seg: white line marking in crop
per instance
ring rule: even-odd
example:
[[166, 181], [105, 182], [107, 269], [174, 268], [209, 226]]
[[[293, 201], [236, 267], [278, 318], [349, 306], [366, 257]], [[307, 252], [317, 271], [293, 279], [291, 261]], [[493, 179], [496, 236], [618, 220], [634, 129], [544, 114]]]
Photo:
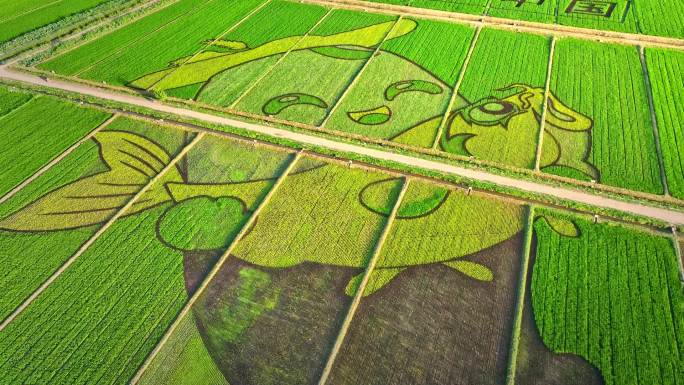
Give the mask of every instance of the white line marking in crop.
[[17, 317], [65, 271], [113, 224], [143, 195], [146, 191], [181, 159], [205, 134], [199, 133], [196, 137], [177, 154], [159, 173], [149, 180], [147, 184], [140, 190], [120, 209], [92, 236], [57, 270], [36, 290], [0, 324], [0, 333]]
[[44, 4], [32, 9], [30, 9], [18, 14], [4, 19], [0, 19], [0, 23], [5, 23], [7, 22], [18, 18], [29, 14], [58, 3], [62, 2], [64, 0], [57, 0], [52, 2]]

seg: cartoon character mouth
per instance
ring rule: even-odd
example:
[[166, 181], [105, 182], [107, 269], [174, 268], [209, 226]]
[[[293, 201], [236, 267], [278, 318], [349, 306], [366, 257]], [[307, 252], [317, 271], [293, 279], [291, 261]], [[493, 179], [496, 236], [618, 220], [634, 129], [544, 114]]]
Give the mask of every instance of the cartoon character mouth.
[[301, 93], [291, 93], [289, 94], [279, 95], [266, 102], [262, 108], [263, 113], [267, 115], [277, 115], [287, 108], [297, 105], [309, 105], [325, 109], [329, 108], [326, 102], [317, 96]]
[[351, 111], [347, 113], [350, 119], [357, 123], [364, 125], [379, 125], [385, 123], [391, 119], [392, 113], [389, 107], [383, 105], [374, 109], [358, 111]]

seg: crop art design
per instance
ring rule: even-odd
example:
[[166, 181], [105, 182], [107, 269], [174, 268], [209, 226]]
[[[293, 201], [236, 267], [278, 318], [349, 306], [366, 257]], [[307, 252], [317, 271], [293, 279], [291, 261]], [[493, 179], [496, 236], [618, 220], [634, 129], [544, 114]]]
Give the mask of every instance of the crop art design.
[[[377, 55], [371, 57], [378, 44], [409, 35], [422, 26], [409, 18], [396, 22], [386, 22], [326, 36], [311, 35], [287, 37], [251, 47], [240, 41], [216, 41], [204, 52], [191, 58], [181, 58], [172, 62], [168, 68], [144, 76], [132, 82], [131, 86], [160, 94], [195, 86], [197, 90], [193, 98], [204, 103], [216, 103], [216, 90], [234, 73], [237, 80], [247, 66], [262, 66], [261, 62], [287, 53], [287, 69], [270, 73], [268, 84], [257, 84], [257, 88], [270, 87], [279, 92], [251, 91], [236, 109], [308, 123], [321, 123], [337, 101], [329, 95], [340, 95], [344, 89], [327, 90], [322, 84], [287, 87], [294, 77], [305, 77], [308, 70], [327, 68], [357, 67], [368, 60], [374, 60], [366, 76], [373, 75], [378, 81], [363, 84], [363, 93], [355, 95], [354, 90], [332, 115], [328, 128], [414, 145], [415, 137], [434, 136], [444, 117], [444, 106], [450, 98], [451, 85], [430, 69], [396, 53], [380, 49]], [[453, 108], [448, 116], [438, 142], [440, 148], [447, 152], [484, 159], [494, 159], [512, 166], [525, 167], [523, 159], [533, 158], [537, 148], [545, 95], [543, 87], [525, 84], [501, 84], [495, 95], [471, 102], [461, 95], [456, 95]], [[587, 180], [600, 180], [598, 169], [588, 161], [591, 144], [592, 119], [574, 110], [552, 94], [548, 94], [540, 169], [571, 169]], [[498, 148], [501, 155], [491, 155]], [[422, 106], [418, 111], [413, 111], [416, 105]], [[432, 142], [428, 138], [420, 142]]]

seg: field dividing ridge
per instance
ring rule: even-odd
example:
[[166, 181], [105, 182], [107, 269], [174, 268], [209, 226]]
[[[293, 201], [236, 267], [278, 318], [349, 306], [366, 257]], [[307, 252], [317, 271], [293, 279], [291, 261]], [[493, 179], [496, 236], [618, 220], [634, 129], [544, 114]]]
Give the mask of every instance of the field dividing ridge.
[[544, 97], [542, 107], [542, 112], [540, 120], [540, 126], [535, 159], [535, 171], [540, 171], [540, 165], [542, 152], [543, 140], [545, 129], [545, 125], [548, 106], [550, 87], [552, 72], [554, 52], [555, 51], [556, 37], [552, 36], [549, 56], [547, 68], [547, 73], [545, 85]]
[[274, 63], [256, 79], [252, 83], [252, 84], [242, 91], [238, 97], [230, 104], [229, 109], [235, 109], [238, 103], [242, 100], [244, 96], [250, 93], [256, 86], [260, 84], [262, 80], [266, 78], [295, 48], [299, 46], [299, 44], [309, 36], [311, 32], [315, 30], [331, 13], [335, 8], [330, 8], [320, 20], [315, 24], [299, 39]]
[[346, 314], [337, 337], [331, 350], [317, 385], [325, 385], [332, 370], [336, 358], [345, 339], [346, 335], [355, 313], [360, 303], [366, 287], [380, 256], [383, 245], [388, 236], [410, 182], [406, 177], [403, 177], [402, 187], [399, 193], [392, 209], [388, 217], [381, 234], [375, 245], [374, 249], [368, 264], [365, 269], [362, 279]]
[[199, 132], [192, 141], [182, 148], [178, 154], [158, 173], [152, 178], [134, 195], [129, 199], [127, 203], [123, 206], [100, 228], [67, 260], [20, 305], [0, 324], [0, 333], [17, 317], [57, 279], [65, 271], [112, 225], [121, 217], [134, 205], [136, 201], [167, 172], [173, 168], [176, 164], [205, 134]]
[[152, 90], [159, 83], [176, 72], [186, 64], [191, 62], [200, 54], [213, 44], [221, 40], [221, 38], [238, 27], [252, 16], [272, 2], [272, 0], [266, 0], [246, 14], [246, 15], [233, 24], [212, 40], [207, 42], [191, 55], [187, 56], [175, 69], [166, 73], [147, 88], [147, 90]]
[[191, 311], [193, 306], [202, 295], [213, 279], [220, 271], [225, 262], [230, 256], [233, 250], [238, 243], [251, 229], [261, 211], [268, 203], [270, 199], [278, 188], [294, 168], [298, 162], [302, 155], [302, 151], [298, 151], [282, 173], [277, 179], [271, 187], [268, 192], [251, 214], [240, 230], [208, 273], [197, 287], [192, 295], [185, 304], [172, 323], [147, 357], [131, 380], [129, 384], [134, 385], [138, 383], [149, 366], [165, 344], [170, 338], [182, 322], [185, 316]]
[[684, 258], [682, 248], [683, 243], [679, 243], [684, 241], [680, 241], [676, 228], [673, 227], [671, 228], [673, 245], [678, 261], [679, 272], [680, 280], [682, 281], [682, 285], [684, 288]]
[[361, 76], [368, 65], [378, 53], [383, 44], [387, 39], [394, 31], [396, 27], [404, 16], [399, 16], [394, 22], [394, 23], [376, 47], [370, 57], [361, 67], [350, 82], [346, 87], [344, 91], [340, 96], [334, 103], [334, 104], [320, 124], [317, 127], [323, 129], [321, 128], [325, 127], [330, 118], [332, 117], [335, 111], [353, 87], [355, 83]]
[[482, 29], [480, 25], [476, 30], [467, 54], [464, 60], [458, 79], [453, 88], [451, 97], [448, 105], [442, 119], [433, 143], [431, 147], [432, 149], [436, 149], [443, 134], [444, 128], [449, 117], [453, 106], [457, 98], [459, 89], [462, 83], [475, 47]]
[[515, 376], [517, 361], [517, 357], [520, 341], [521, 329], [525, 298], [530, 256], [531, 250], [532, 236], [534, 232], [534, 206], [528, 206], [527, 219], [525, 223], [523, 249], [521, 254], [522, 262], [520, 269], [520, 274], [518, 282], [516, 303], [515, 308], [514, 323], [511, 338], [511, 342], [509, 354], [508, 370], [506, 376], [506, 385], [515, 385]]
[[76, 142], [75, 143], [42, 167], [29, 177], [13, 188], [0, 198], [0, 204], [4, 203], [27, 185], [39, 177], [64, 158], [81, 145], [92, 138], [99, 132], [106, 127], [120, 115], [118, 114], [113, 114], [110, 118], [98, 126], [85, 136]]
[[652, 124], [655, 146], [657, 154], [664, 194], [669, 196], [670, 194], [665, 169], [664, 160], [661, 145], [659, 138], [660, 138], [654, 104], [653, 96], [653, 92], [644, 51], [645, 51], [644, 46], [639, 46], [639, 54], [642, 67], [647, 96]]

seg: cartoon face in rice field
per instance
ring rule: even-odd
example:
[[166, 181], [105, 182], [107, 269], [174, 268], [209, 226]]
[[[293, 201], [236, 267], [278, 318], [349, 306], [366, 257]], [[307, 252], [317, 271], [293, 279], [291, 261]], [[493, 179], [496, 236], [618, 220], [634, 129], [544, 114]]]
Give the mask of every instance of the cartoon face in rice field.
[[[382, 52], [376, 58], [384, 63], [376, 68], [394, 68], [390, 75], [362, 98], [353, 97], [331, 121], [381, 133], [383, 137], [399, 141], [417, 131], [432, 131], [444, 121], [445, 125], [439, 144], [446, 151], [523, 165], [533, 162], [542, 113], [543, 89], [516, 84], [502, 88], [505, 97], [491, 97], [471, 103], [458, 96], [452, 114], [444, 120], [442, 114], [451, 97], [446, 83], [416, 64], [395, 54]], [[102, 162], [108, 166], [108, 171], [80, 179], [49, 193], [0, 221], [0, 229], [35, 232], [71, 229], [104, 223], [137, 192], [129, 186], [145, 184], [153, 175], [141, 175], [139, 169], [147, 164], [168, 163], [172, 157], [152, 140], [128, 132], [102, 131], [93, 136], [101, 149]], [[328, 36], [290, 37], [250, 48], [238, 42], [217, 42], [221, 49], [171, 63], [173, 67], [142, 77], [131, 84], [136, 87], [163, 92], [200, 83], [199, 98], [205, 92], [217, 95], [212, 83], [222, 76], [230, 78], [240, 74], [231, 72], [285, 52], [297, 41], [298, 47], [291, 55], [301, 55], [294, 67], [300, 71], [282, 75], [294, 79], [306, 79], [307, 63], [321, 62], [310, 57], [322, 58], [323, 67], [341, 62], [342, 72], [358, 69], [358, 62], [369, 59], [373, 49], [389, 31], [388, 40], [410, 33], [416, 28], [416, 22], [404, 19], [393, 30], [390, 22]], [[199, 252], [220, 253], [250, 215], [255, 202], [247, 191], [263, 187], [273, 180], [244, 180], [203, 185], [188, 180], [178, 167], [173, 167], [125, 213], [133, 215], [164, 204], [171, 206], [157, 222], [157, 238], [170, 248], [192, 255]], [[398, 215], [403, 220], [440, 214], [446, 205], [457, 204], [457, 214], [479, 240], [475, 247], [448, 254], [436, 253], [409, 260], [381, 262], [378, 267], [376, 291], [409, 266], [442, 263], [479, 281], [495, 279], [488, 268], [465, 260], [467, 256], [505, 241], [521, 230], [520, 212], [494, 200], [476, 203], [462, 194], [439, 188], [409, 193]], [[585, 160], [592, 122], [550, 94], [545, 117], [544, 149], [541, 156], [541, 167], [570, 167], [590, 178], [598, 178], [597, 170]], [[314, 118], [323, 118], [333, 101], [332, 96], [343, 92], [344, 82], [338, 88], [315, 94], [301, 88], [291, 88], [285, 78], [278, 86], [257, 94], [257, 105], [267, 115], [282, 116], [310, 112]], [[379, 201], [391, 195], [399, 180], [389, 179], [358, 186], [356, 190], [358, 208], [369, 218], [387, 216], [389, 209]], [[286, 258], [265, 259], [258, 256], [236, 256], [259, 266], [278, 268], [293, 266], [305, 262], [363, 268], [366, 262], [364, 255], [340, 262], [336, 256], [323, 254], [290, 255]], [[303, 215], [292, 219], [291, 226], [319, 227], [317, 220]], [[302, 167], [293, 178], [325, 172], [326, 166]], [[574, 225], [557, 221], [550, 224], [563, 234], [576, 235]], [[201, 224], [189, 232], [175, 232], [188, 217]], [[361, 276], [356, 276], [346, 288], [351, 296]], [[69, 199], [76, 190], [83, 199]], [[488, 218], [499, 218], [494, 225]], [[77, 211], [79, 215], [63, 214]]]

